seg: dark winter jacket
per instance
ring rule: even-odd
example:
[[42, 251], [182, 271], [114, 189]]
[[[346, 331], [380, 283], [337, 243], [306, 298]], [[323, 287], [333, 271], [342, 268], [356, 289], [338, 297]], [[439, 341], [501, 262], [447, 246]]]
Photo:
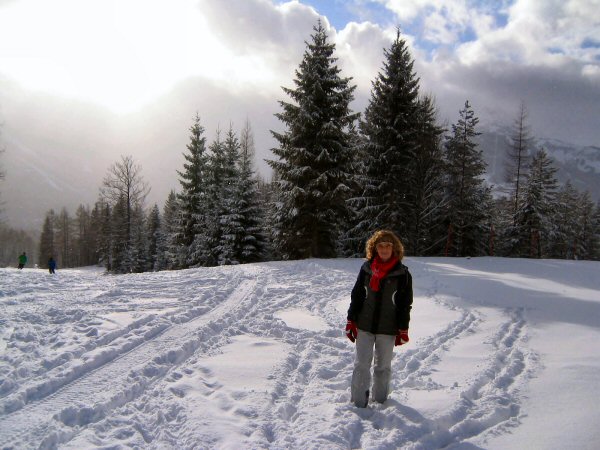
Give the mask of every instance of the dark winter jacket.
[[376, 292], [371, 289], [369, 285], [372, 274], [371, 261], [367, 261], [362, 265], [356, 282], [351, 294], [351, 302], [347, 318], [357, 323], [358, 329], [376, 334], [396, 335], [399, 329], [408, 329], [413, 299], [412, 282], [412, 277], [407, 267], [398, 262], [380, 282], [380, 290]]

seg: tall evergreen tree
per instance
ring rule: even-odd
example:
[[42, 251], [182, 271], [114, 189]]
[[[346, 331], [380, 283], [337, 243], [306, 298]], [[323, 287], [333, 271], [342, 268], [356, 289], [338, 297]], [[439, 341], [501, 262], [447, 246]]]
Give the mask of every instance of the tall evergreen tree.
[[415, 155], [411, 163], [412, 170], [407, 175], [411, 181], [407, 187], [409, 203], [409, 220], [406, 227], [407, 245], [407, 251], [413, 255], [439, 254], [440, 246], [444, 239], [443, 213], [444, 209], [443, 168], [443, 152], [441, 146], [441, 138], [444, 130], [436, 124], [437, 113], [433, 100], [429, 95], [418, 100], [416, 120], [417, 125]]
[[258, 196], [259, 202], [262, 206], [263, 216], [262, 226], [266, 240], [263, 258], [265, 260], [277, 260], [282, 259], [282, 255], [277, 251], [274, 245], [276, 231], [274, 230], [273, 223], [275, 222], [276, 212], [276, 203], [275, 199], [277, 198], [276, 191], [278, 185], [276, 183], [277, 179], [276, 171], [274, 171], [272, 177], [273, 177], [271, 182], [266, 182], [264, 179], [258, 178]]
[[577, 224], [573, 258], [580, 260], [592, 260], [594, 255], [594, 251], [596, 244], [595, 227], [596, 229], [595, 218], [595, 206], [588, 191], [585, 191], [578, 196], [577, 201], [577, 215], [578, 219]]
[[107, 269], [115, 273], [130, 273], [132, 270], [132, 264], [130, 250], [131, 240], [131, 232], [132, 228], [128, 224], [132, 222], [131, 212], [128, 212], [127, 199], [122, 194], [111, 209], [110, 226], [110, 254]]
[[562, 187], [558, 193], [557, 198], [557, 205], [553, 219], [555, 226], [553, 238], [550, 244], [550, 257], [554, 258], [569, 259], [573, 259], [576, 253], [578, 226], [578, 193], [569, 180]]
[[243, 263], [260, 261], [265, 256], [266, 244], [266, 236], [264, 231], [265, 219], [265, 210], [260, 206], [267, 203], [261, 203], [258, 185], [253, 165], [255, 152], [254, 141], [250, 124], [247, 120], [240, 137], [239, 177], [238, 190], [241, 228], [243, 232], [241, 240], [240, 253], [238, 257], [239, 261]]
[[100, 197], [96, 203], [92, 212], [92, 221], [96, 236], [95, 249], [95, 264], [103, 265], [109, 272], [112, 270], [111, 263], [111, 212], [111, 208], [109, 204]]
[[389, 49], [384, 50], [384, 61], [382, 70], [372, 84], [371, 97], [360, 125], [360, 129], [364, 137], [364, 170], [361, 184], [364, 188], [358, 202], [355, 202], [357, 210], [357, 222], [352, 234], [362, 241], [361, 248], [373, 230], [385, 228], [393, 230], [403, 238], [407, 238], [409, 221], [412, 216], [411, 205], [415, 205], [415, 199], [411, 198], [413, 174], [417, 149], [418, 115], [418, 98], [419, 80], [413, 70], [413, 61], [404, 40], [398, 30], [396, 38]]
[[77, 208], [75, 220], [75, 225], [77, 237], [76, 245], [77, 249], [76, 254], [76, 266], [87, 266], [95, 263], [94, 257], [95, 251], [95, 243], [96, 237], [92, 222], [91, 212], [88, 206], [81, 205]]
[[55, 242], [57, 254], [55, 257], [59, 266], [64, 267], [73, 267], [74, 246], [73, 243], [74, 238], [73, 233], [74, 224], [67, 210], [63, 207], [55, 222]]
[[482, 157], [482, 153], [475, 142], [475, 138], [479, 133], [475, 130], [478, 120], [470, 104], [466, 100], [464, 108], [460, 111], [457, 123], [452, 125], [452, 132], [445, 144], [446, 158], [446, 220], [448, 232], [446, 243], [445, 254], [451, 256], [465, 256], [486, 254], [489, 241], [489, 228], [491, 221], [490, 213], [492, 200], [490, 190], [486, 185], [482, 177], [485, 172], [485, 164]]
[[40, 267], [47, 268], [47, 262], [51, 256], [55, 256], [56, 253], [54, 232], [55, 222], [55, 215], [54, 210], [50, 209], [46, 214], [39, 243], [39, 259], [38, 263]]
[[191, 249], [196, 233], [205, 226], [205, 217], [208, 199], [207, 187], [208, 169], [208, 158], [206, 154], [206, 139], [204, 135], [204, 129], [200, 123], [200, 118], [197, 113], [193, 124], [190, 129], [190, 141], [187, 147], [188, 153], [184, 154], [185, 162], [183, 171], [178, 171], [179, 179], [182, 189], [179, 195], [180, 217], [180, 243], [189, 250], [184, 266], [197, 266], [200, 262], [198, 254]]
[[548, 244], [554, 231], [552, 220], [556, 206], [556, 197], [558, 189], [558, 183], [555, 177], [557, 169], [552, 166], [552, 161], [543, 149], [534, 155], [528, 173], [528, 177], [524, 186], [524, 199], [517, 213], [515, 226], [522, 230], [516, 235], [522, 237], [519, 246], [519, 255], [539, 258], [547, 256]]
[[148, 232], [145, 214], [141, 206], [137, 205], [133, 212], [133, 220], [131, 240], [130, 244], [128, 247], [128, 260], [131, 261], [127, 271], [135, 273], [141, 273], [152, 269], [148, 255], [148, 249], [149, 245]]
[[348, 218], [342, 226], [342, 234], [340, 238], [338, 253], [343, 256], [350, 257], [359, 257], [364, 255], [364, 236], [357, 235], [355, 228], [359, 220], [359, 208], [361, 204], [360, 200], [363, 192], [363, 183], [366, 171], [365, 164], [366, 157], [365, 152], [364, 140], [358, 129], [358, 122], [351, 124], [348, 131], [350, 147], [352, 157], [349, 166], [349, 171], [351, 176], [348, 182], [349, 191], [347, 203], [348, 209]]
[[157, 268], [157, 263], [159, 256], [161, 237], [161, 226], [160, 211], [157, 204], [155, 204], [150, 211], [148, 215], [147, 222], [148, 250], [148, 270], [162, 270]]
[[217, 197], [218, 201], [217, 209], [218, 213], [218, 222], [220, 226], [219, 239], [217, 247], [217, 260], [219, 265], [240, 264], [241, 249], [244, 232], [242, 221], [242, 211], [239, 167], [240, 151], [240, 144], [231, 124], [224, 143], [222, 175], [222, 183]]
[[593, 215], [592, 239], [591, 254], [591, 259], [596, 260], [600, 260], [600, 202], [597, 202]]
[[161, 232], [163, 241], [164, 257], [164, 262], [159, 258], [159, 267], [171, 270], [181, 268], [185, 266], [186, 257], [187, 253], [187, 249], [180, 240], [179, 224], [180, 210], [179, 202], [176, 193], [172, 190], [169, 194], [163, 209], [163, 218]]
[[294, 103], [279, 101], [283, 111], [275, 115], [287, 126], [283, 133], [271, 131], [279, 146], [272, 151], [280, 159], [267, 161], [278, 174], [277, 205], [275, 218], [276, 244], [283, 257], [290, 259], [313, 257], [335, 257], [341, 224], [348, 213], [346, 202], [348, 195], [349, 166], [351, 159], [348, 128], [359, 116], [351, 112], [350, 107], [355, 87], [350, 84], [352, 78], [342, 78], [334, 56], [335, 44], [328, 43], [326, 31], [319, 20], [314, 30], [294, 79], [295, 89], [284, 88], [284, 92], [292, 99]]
[[198, 221], [195, 231], [194, 240], [189, 250], [190, 258], [197, 262], [196, 266], [214, 266], [219, 264], [219, 258], [222, 230], [222, 225], [220, 221], [220, 217], [223, 211], [223, 187], [229, 170], [226, 153], [225, 143], [221, 138], [221, 133], [218, 129], [215, 138], [209, 147], [206, 183], [206, 194], [202, 221]]

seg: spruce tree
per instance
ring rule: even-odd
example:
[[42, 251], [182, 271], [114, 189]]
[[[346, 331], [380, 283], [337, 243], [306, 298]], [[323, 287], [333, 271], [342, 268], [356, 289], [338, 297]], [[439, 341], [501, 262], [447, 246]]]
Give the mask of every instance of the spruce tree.
[[253, 163], [255, 152], [253, 134], [248, 120], [240, 135], [239, 177], [238, 190], [241, 228], [242, 232], [240, 252], [238, 256], [239, 261], [243, 263], [260, 261], [265, 256], [266, 244], [267, 239], [264, 231], [265, 219], [265, 210], [260, 206], [266, 204], [261, 202], [258, 184], [254, 170]]
[[479, 133], [475, 130], [478, 120], [470, 104], [466, 100], [464, 108], [459, 113], [460, 117], [456, 124], [452, 124], [452, 132], [445, 144], [446, 194], [444, 201], [446, 205], [445, 220], [447, 227], [447, 234], [445, 254], [449, 256], [466, 256], [486, 254], [489, 241], [489, 229], [491, 222], [490, 214], [492, 201], [490, 190], [485, 184], [483, 178], [485, 167], [481, 151], [474, 140]]
[[164, 260], [158, 259], [160, 268], [172, 270], [184, 267], [187, 253], [187, 249], [180, 240], [181, 234], [179, 230], [180, 216], [180, 208], [177, 194], [172, 189], [168, 196], [163, 209], [163, 219], [161, 228], [163, 255]]
[[407, 238], [406, 246], [409, 253], [415, 255], [439, 254], [440, 248], [444, 235], [443, 217], [444, 205], [443, 174], [443, 152], [441, 146], [441, 138], [444, 130], [436, 124], [437, 114], [433, 100], [429, 95], [418, 100], [416, 120], [417, 125], [415, 155], [411, 163], [412, 170], [407, 174], [411, 182], [407, 188], [409, 201], [408, 216], [409, 220], [405, 231]]
[[66, 208], [64, 206], [55, 221], [55, 243], [57, 254], [55, 257], [59, 266], [64, 267], [73, 267], [74, 251], [74, 224]]
[[109, 262], [107, 269], [115, 273], [130, 273], [132, 269], [132, 264], [130, 251], [131, 239], [131, 233], [132, 227], [127, 223], [131, 223], [131, 216], [128, 212], [127, 201], [123, 194], [116, 202], [111, 210], [110, 225], [110, 255]]
[[366, 160], [364, 140], [358, 129], [358, 123], [350, 125], [348, 133], [352, 157], [349, 166], [349, 172], [352, 173], [348, 183], [349, 193], [347, 202], [348, 208], [348, 218], [342, 226], [342, 235], [339, 242], [339, 254], [346, 257], [359, 257], [364, 256], [364, 252], [365, 236], [362, 235], [355, 229], [360, 219], [359, 207], [360, 209], [366, 170], [365, 163]]
[[593, 215], [592, 230], [592, 235], [591, 258], [593, 260], [600, 260], [600, 202], [597, 202], [594, 211]]
[[55, 235], [54, 231], [55, 223], [55, 215], [54, 210], [50, 209], [46, 214], [40, 238], [39, 251], [39, 258], [38, 263], [40, 267], [47, 268], [47, 262], [51, 256], [55, 257], [56, 248], [55, 247]]
[[418, 98], [419, 80], [413, 70], [413, 62], [407, 47], [398, 30], [395, 40], [389, 49], [385, 49], [383, 68], [372, 84], [371, 97], [360, 125], [361, 132], [364, 137], [364, 170], [361, 181], [363, 191], [356, 205], [357, 211], [356, 225], [353, 234], [362, 241], [362, 248], [367, 237], [376, 229], [384, 228], [393, 230], [406, 240], [410, 220], [412, 216], [411, 205], [415, 204], [415, 199], [411, 198], [413, 174], [418, 143], [417, 138]]
[[328, 43], [328, 35], [319, 20], [314, 30], [294, 79], [295, 88], [282, 88], [294, 102], [279, 101], [283, 111], [275, 115], [287, 127], [282, 133], [271, 131], [280, 146], [271, 150], [280, 159], [267, 161], [278, 174], [276, 208], [274, 220], [276, 246], [284, 258], [293, 259], [313, 257], [334, 257], [341, 226], [348, 213], [346, 202], [348, 195], [349, 166], [351, 159], [348, 128], [359, 116], [351, 112], [350, 103], [356, 86], [350, 86], [351, 78], [342, 78], [334, 56], [335, 44]]
[[112, 271], [111, 260], [111, 250], [112, 246], [111, 229], [111, 217], [112, 213], [110, 205], [101, 198], [96, 203], [92, 213], [94, 228], [96, 229], [95, 258], [95, 263], [104, 266], [108, 272]]
[[523, 202], [517, 212], [515, 226], [522, 231], [516, 234], [522, 238], [519, 244], [519, 256], [540, 258], [546, 256], [548, 251], [548, 244], [554, 232], [552, 221], [556, 205], [556, 197], [558, 190], [558, 183], [555, 176], [557, 169], [552, 166], [552, 161], [543, 149], [535, 154], [531, 162], [524, 188]]
[[217, 248], [217, 261], [219, 265], [239, 264], [244, 232], [242, 221], [242, 211], [239, 167], [240, 151], [240, 143], [230, 124], [223, 147], [224, 154], [221, 179], [222, 183], [217, 196], [218, 202], [217, 208], [218, 216], [217, 221], [220, 226], [219, 237]]
[[133, 212], [133, 219], [131, 241], [128, 247], [128, 259], [130, 262], [129, 272], [138, 273], [146, 272], [152, 268], [149, 261], [148, 252], [149, 243], [146, 217], [143, 210], [140, 205], [137, 205]]
[[197, 113], [193, 124], [190, 129], [190, 141], [187, 147], [188, 153], [184, 153], [185, 162], [183, 171], [178, 171], [179, 179], [182, 189], [179, 195], [180, 216], [179, 221], [180, 232], [179, 241], [188, 251], [185, 263], [185, 267], [200, 265], [198, 253], [193, 251], [192, 246], [196, 233], [204, 227], [207, 202], [207, 195], [208, 159], [206, 153], [206, 139], [204, 135], [204, 129], [200, 123], [200, 118]]
[[77, 242], [76, 244], [77, 250], [76, 254], [78, 266], [87, 266], [95, 263], [94, 259], [95, 247], [95, 231], [92, 225], [92, 221], [91, 212], [89, 206], [80, 205], [76, 212], [75, 225], [77, 232]]
[[555, 231], [549, 247], [550, 257], [554, 258], [569, 259], [573, 259], [576, 253], [578, 228], [578, 193], [569, 180], [562, 187], [558, 193], [557, 198], [557, 206], [555, 211], [553, 220], [555, 225]]
[[261, 206], [263, 216], [262, 227], [265, 238], [265, 246], [263, 250], [263, 260], [277, 260], [282, 259], [282, 255], [278, 252], [273, 244], [276, 232], [273, 226], [276, 215], [276, 204], [275, 200], [277, 197], [276, 193], [277, 185], [276, 172], [274, 171], [271, 182], [267, 182], [259, 177], [258, 182], [258, 201]]
[[157, 204], [155, 204], [150, 211], [148, 215], [147, 222], [148, 250], [148, 270], [154, 271], [163, 269], [157, 269], [157, 260], [158, 262], [161, 240], [161, 225], [160, 212]]
[[222, 226], [220, 222], [220, 217], [223, 211], [222, 201], [223, 197], [223, 186], [229, 169], [226, 154], [225, 144], [221, 138], [221, 131], [217, 130], [215, 138], [209, 147], [208, 160], [206, 175], [206, 193], [203, 212], [202, 210], [203, 219], [196, 224], [194, 239], [189, 252], [191, 260], [196, 261], [196, 266], [215, 266], [219, 264], [219, 247], [221, 240]]
[[584, 191], [577, 197], [577, 212], [578, 222], [577, 233], [574, 245], [574, 259], [583, 260], [592, 260], [596, 244], [595, 227], [596, 229], [595, 218], [595, 206], [591, 198], [589, 191]]

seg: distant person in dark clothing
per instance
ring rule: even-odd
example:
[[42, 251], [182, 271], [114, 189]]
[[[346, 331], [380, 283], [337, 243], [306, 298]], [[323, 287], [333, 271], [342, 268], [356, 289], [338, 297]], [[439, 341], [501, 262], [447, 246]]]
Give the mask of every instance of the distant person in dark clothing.
[[18, 262], [19, 260], [18, 269], [23, 269], [27, 262], [27, 257], [25, 252], [23, 252], [19, 257]]
[[52, 258], [54, 257], [50, 257], [48, 261], [48, 265], [49, 273], [51, 274], [55, 274], [56, 265], [56, 261]]

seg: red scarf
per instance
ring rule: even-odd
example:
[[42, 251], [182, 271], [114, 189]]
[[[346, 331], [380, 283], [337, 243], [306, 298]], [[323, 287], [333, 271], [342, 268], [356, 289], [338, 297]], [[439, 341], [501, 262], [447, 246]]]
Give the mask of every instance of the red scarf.
[[393, 256], [386, 262], [382, 261], [378, 255], [373, 259], [371, 265], [371, 269], [373, 274], [370, 281], [370, 286], [373, 291], [377, 292], [380, 288], [380, 280], [384, 278], [393, 267], [397, 264], [398, 260], [397, 256]]

